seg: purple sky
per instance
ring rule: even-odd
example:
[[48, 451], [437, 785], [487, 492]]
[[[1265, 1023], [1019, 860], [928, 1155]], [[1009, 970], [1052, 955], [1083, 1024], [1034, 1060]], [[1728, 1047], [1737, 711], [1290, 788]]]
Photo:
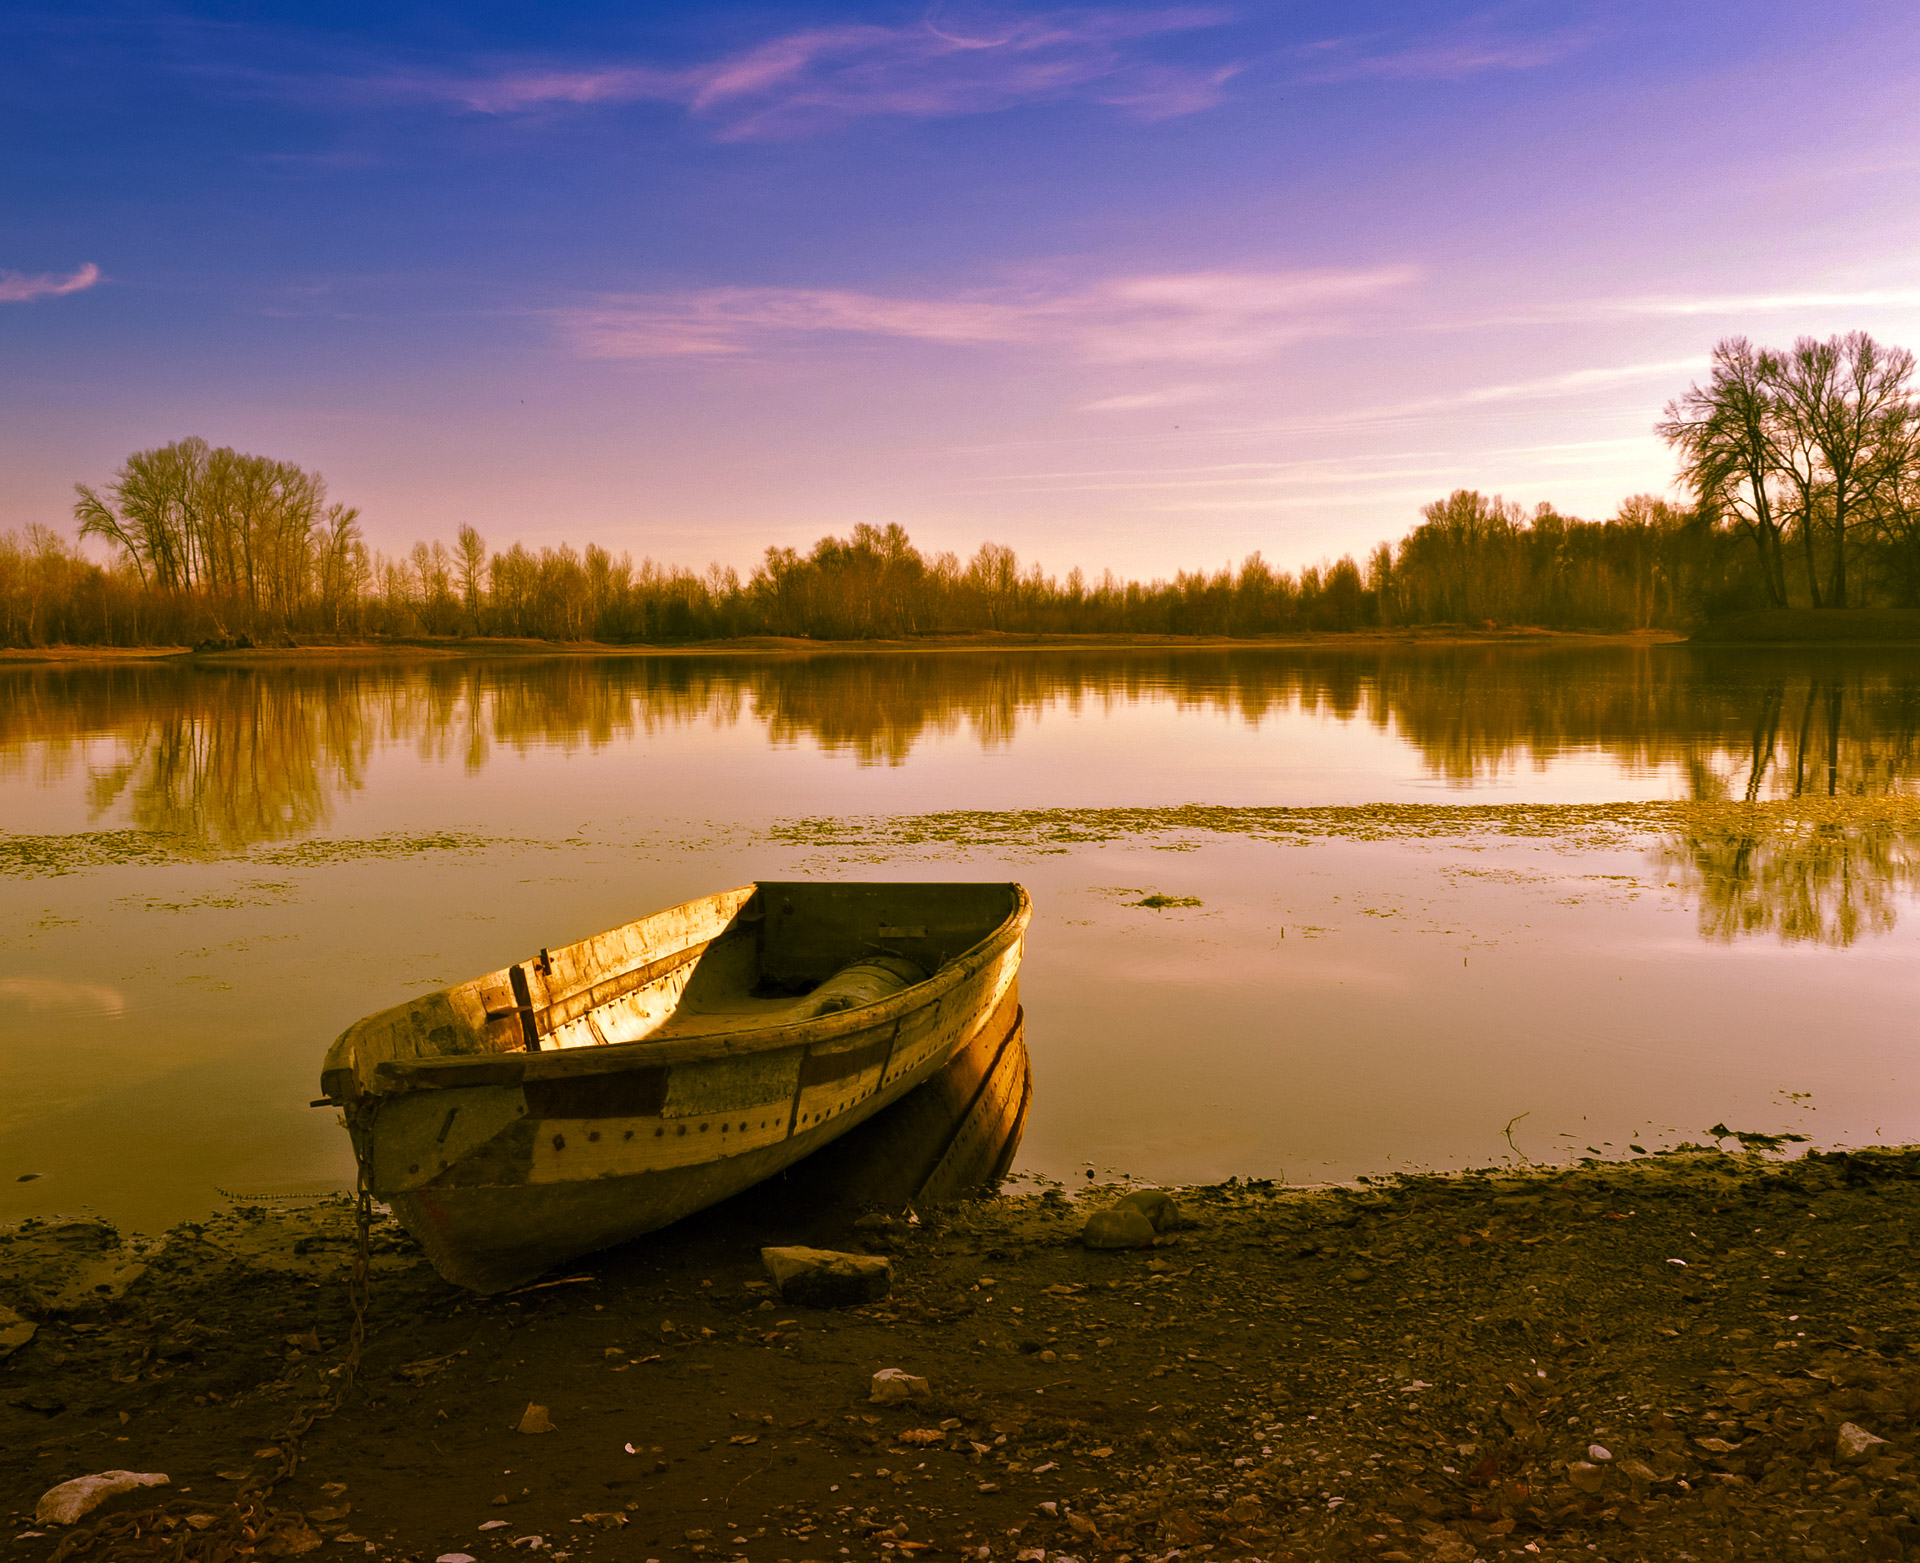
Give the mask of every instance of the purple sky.
[[903, 523], [923, 546], [968, 552], [990, 537], [1045, 565], [1152, 575], [1264, 553], [1290, 567], [1402, 535], [1426, 500], [1467, 485], [1596, 517], [1672, 474], [1650, 425], [1726, 333], [1775, 342], [1858, 327], [1920, 347], [1920, 11], [1908, 3], [1100, 6], [508, 5], [41, 5], [23, 0], [0, 18], [0, 526], [67, 525], [72, 482], [101, 482], [129, 449], [191, 434], [319, 467], [387, 550], [473, 522], [495, 543], [593, 540], [680, 563], [735, 562], [862, 521]]

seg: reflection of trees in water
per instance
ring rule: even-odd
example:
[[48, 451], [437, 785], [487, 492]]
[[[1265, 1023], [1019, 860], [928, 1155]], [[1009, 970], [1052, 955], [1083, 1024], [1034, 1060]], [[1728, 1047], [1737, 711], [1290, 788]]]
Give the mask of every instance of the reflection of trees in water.
[[1830, 663], [1793, 677], [1781, 672], [1755, 687], [1748, 742], [1693, 756], [1687, 772], [1694, 800], [1745, 805], [1726, 813], [1705, 811], [1702, 825], [1675, 833], [1665, 844], [1666, 859], [1698, 897], [1701, 936], [1719, 942], [1770, 931], [1785, 941], [1844, 946], [1894, 927], [1902, 898], [1920, 889], [1920, 839], [1911, 810], [1880, 807], [1885, 801], [1912, 799], [1920, 769], [1915, 697], [1920, 681], [1905, 673], [1896, 679], [1876, 678]]
[[1511, 768], [1595, 752], [1628, 769], [1674, 768], [1703, 806], [1696, 826], [1664, 843], [1674, 866], [1700, 893], [1702, 934], [1717, 939], [1758, 932], [1841, 943], [1892, 924], [1900, 895], [1920, 887], [1906, 815], [1855, 806], [1911, 792], [1920, 782], [1920, 673], [1899, 657], [1646, 649], [1470, 646], [1247, 650], [970, 651], [782, 657], [550, 658], [321, 665], [60, 667], [0, 670], [0, 768], [86, 769], [96, 810], [125, 805], [136, 824], [226, 850], [323, 827], [337, 798], [360, 787], [377, 748], [408, 745], [426, 762], [480, 770], [497, 748], [592, 750], [683, 727], [726, 728], [751, 717], [778, 743], [810, 741], [862, 764], [899, 765], [929, 740], [958, 735], [997, 748], [1045, 712], [1097, 713], [1155, 701], [1259, 723], [1290, 712], [1367, 724], [1408, 741], [1435, 776], [1464, 785]]
[[[55, 775], [86, 765], [88, 801], [96, 816], [124, 803], [134, 827], [178, 837], [193, 845], [224, 850], [305, 835], [326, 822], [334, 796], [361, 786], [375, 735], [347, 677], [297, 683], [246, 669], [219, 669], [184, 678], [153, 668], [124, 668], [104, 679], [88, 676], [96, 670], [64, 670], [50, 678], [0, 680], [0, 753], [18, 760], [35, 748], [45, 771]], [[105, 762], [93, 758], [91, 744], [108, 737], [117, 752]]]
[[1773, 933], [1784, 942], [1810, 942], [1844, 948], [1862, 935], [1885, 933], [1894, 927], [1902, 899], [1920, 890], [1920, 838], [1910, 816], [1891, 816], [1869, 807], [1850, 817], [1761, 808], [1737, 811], [1746, 818], [1676, 831], [1663, 844], [1666, 863], [1699, 898], [1698, 929], [1705, 940], [1727, 943], [1744, 936]]

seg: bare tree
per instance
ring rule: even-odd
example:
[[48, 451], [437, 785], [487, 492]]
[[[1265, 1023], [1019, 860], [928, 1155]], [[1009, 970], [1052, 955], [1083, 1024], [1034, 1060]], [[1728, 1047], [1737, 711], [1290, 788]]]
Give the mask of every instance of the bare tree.
[[[1818, 494], [1831, 541], [1831, 563], [1825, 605], [1845, 609], [1850, 601], [1848, 534], [1865, 519], [1858, 514], [1875, 492], [1897, 477], [1907, 429], [1915, 414], [1911, 385], [1916, 365], [1910, 350], [1880, 346], [1864, 331], [1822, 340], [1802, 336], [1772, 367], [1767, 380], [1777, 402], [1782, 443], [1803, 456], [1795, 472], [1806, 472], [1804, 526], [1814, 525], [1813, 497]], [[1821, 606], [1815, 579], [1816, 606]]]
[[1787, 606], [1782, 528], [1772, 488], [1778, 477], [1773, 429], [1775, 415], [1770, 383], [1778, 371], [1777, 356], [1755, 348], [1746, 337], [1731, 337], [1715, 345], [1709, 384], [1692, 386], [1682, 397], [1668, 403], [1656, 431], [1681, 453], [1681, 475], [1701, 504], [1714, 506], [1755, 544], [1764, 591], [1771, 606]]

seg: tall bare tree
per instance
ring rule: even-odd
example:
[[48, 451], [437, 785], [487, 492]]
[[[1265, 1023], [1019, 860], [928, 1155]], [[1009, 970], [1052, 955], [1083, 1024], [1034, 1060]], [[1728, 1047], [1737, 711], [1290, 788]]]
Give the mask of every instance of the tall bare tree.
[[[1906, 432], [1915, 414], [1912, 385], [1916, 364], [1911, 351], [1879, 345], [1865, 332], [1856, 331], [1822, 341], [1804, 336], [1773, 365], [1768, 380], [1776, 400], [1783, 443], [1817, 461], [1806, 487], [1809, 500], [1817, 490], [1830, 540], [1830, 572], [1824, 597], [1827, 606], [1844, 609], [1850, 603], [1849, 535], [1865, 519], [1860, 513], [1877, 491], [1897, 478]], [[1812, 526], [1815, 514], [1810, 504], [1803, 524]]]
[[1769, 606], [1786, 607], [1787, 597], [1781, 520], [1773, 491], [1778, 475], [1772, 426], [1775, 418], [1771, 384], [1778, 372], [1777, 355], [1758, 349], [1744, 336], [1725, 338], [1714, 347], [1710, 379], [1705, 387], [1696, 385], [1667, 406], [1656, 431], [1681, 454], [1681, 476], [1701, 503], [1732, 517], [1736, 527], [1753, 541]]

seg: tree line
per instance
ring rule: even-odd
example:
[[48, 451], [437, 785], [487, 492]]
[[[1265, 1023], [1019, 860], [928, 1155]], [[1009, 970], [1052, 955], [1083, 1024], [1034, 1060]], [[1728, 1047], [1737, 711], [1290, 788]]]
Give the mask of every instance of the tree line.
[[980, 631], [1244, 636], [1417, 624], [1515, 624], [1607, 630], [1681, 628], [1746, 608], [1920, 606], [1920, 415], [1913, 355], [1856, 333], [1774, 351], [1735, 337], [1716, 346], [1710, 378], [1670, 404], [1657, 428], [1676, 451], [1686, 503], [1638, 494], [1598, 521], [1463, 489], [1423, 507], [1420, 521], [1400, 542], [1296, 571], [1275, 568], [1257, 551], [1238, 564], [1147, 581], [1051, 573], [991, 541], [969, 556], [921, 550], [900, 525], [861, 525], [802, 550], [772, 546], [748, 573], [715, 564], [701, 573], [588, 545], [494, 550], [472, 526], [392, 556], [367, 545], [357, 508], [330, 500], [324, 478], [297, 465], [188, 439], [130, 456], [104, 486], [78, 485], [73, 514], [79, 539], [105, 543], [112, 559], [102, 566], [50, 527], [0, 534], [0, 644], [193, 644], [302, 635], [495, 636], [652, 644], [765, 635], [821, 639], [901, 638]]

